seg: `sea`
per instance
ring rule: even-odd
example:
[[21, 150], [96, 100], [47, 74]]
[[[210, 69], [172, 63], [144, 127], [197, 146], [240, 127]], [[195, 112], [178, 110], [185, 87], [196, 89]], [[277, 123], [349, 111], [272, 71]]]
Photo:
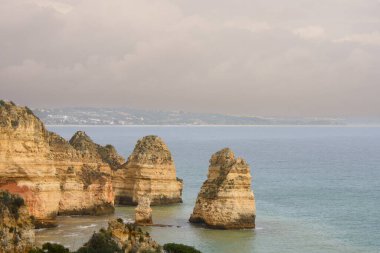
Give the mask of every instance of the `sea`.
[[[156, 241], [162, 244], [174, 242], [193, 246], [204, 253], [281, 253], [354, 253], [361, 252], [376, 253], [380, 252], [380, 127], [351, 126], [100, 126], [48, 126], [48, 129], [57, 133], [68, 139], [78, 130], [83, 130], [96, 142], [103, 145], [112, 144], [125, 158], [131, 153], [138, 139], [146, 135], [159, 135], [169, 147], [175, 162], [178, 177], [184, 179], [183, 203], [167, 206], [153, 207], [153, 223], [171, 225], [171, 227], [144, 227]], [[193, 209], [197, 195], [202, 184], [206, 180], [210, 156], [224, 147], [230, 147], [236, 154], [247, 160], [251, 167], [252, 179], [252, 187], [255, 194], [257, 213], [255, 230], [214, 230], [190, 224], [188, 220]], [[94, 232], [107, 225], [107, 219], [118, 217], [132, 223], [134, 215], [134, 207], [117, 207], [114, 215], [94, 217], [88, 216], [67, 216], [58, 218], [59, 227], [37, 230], [36, 237], [39, 244], [46, 242], [58, 242], [74, 250], [88, 240]]]

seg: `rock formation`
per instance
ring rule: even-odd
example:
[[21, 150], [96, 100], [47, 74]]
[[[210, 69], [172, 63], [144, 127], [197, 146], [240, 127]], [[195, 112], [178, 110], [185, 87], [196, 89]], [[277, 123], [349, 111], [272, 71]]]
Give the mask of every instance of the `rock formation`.
[[77, 131], [74, 135], [69, 142], [75, 149], [80, 151], [90, 157], [94, 155], [93, 159], [97, 160], [101, 160], [110, 166], [112, 170], [116, 170], [122, 165], [126, 162], [124, 158], [118, 154], [115, 148], [111, 145], [102, 146], [95, 143], [90, 138], [86, 133], [82, 131]]
[[150, 207], [150, 201], [151, 203], [149, 196], [140, 196], [138, 200], [138, 205], [135, 209], [135, 223], [138, 225], [148, 225], [153, 224], [152, 217], [152, 210]]
[[124, 160], [116, 152], [112, 146], [102, 147], [92, 142], [90, 138], [82, 132], [75, 133], [69, 144], [65, 139], [54, 133], [47, 131], [42, 122], [26, 107], [20, 107], [10, 102], [0, 101], [0, 188], [18, 194], [23, 197], [28, 207], [30, 214], [40, 221], [50, 220], [59, 214], [99, 214], [113, 212], [114, 195], [111, 178], [112, 169], [116, 169]]
[[136, 228], [133, 224], [125, 224], [119, 219], [117, 220], [110, 220], [107, 232], [108, 231], [119, 246], [121, 248], [126, 252], [158, 252], [158, 253], [163, 252], [162, 248], [157, 242], [153, 241], [148, 233], [143, 233], [140, 228]]
[[0, 191], [0, 252], [5, 253], [27, 253], [33, 247], [35, 238], [34, 228], [29, 214], [27, 209], [22, 198], [8, 193], [9, 192]]
[[254, 195], [251, 189], [251, 178], [249, 166], [242, 158], [235, 158], [234, 154], [230, 149], [226, 148], [212, 155], [210, 162], [209, 170], [207, 179], [203, 184], [197, 198], [193, 212], [190, 218], [190, 222], [197, 223], [203, 223], [212, 228], [228, 229], [255, 228], [255, 216], [256, 212]]
[[158, 136], [146, 136], [138, 141], [133, 152], [129, 157], [126, 163], [113, 174], [113, 184], [116, 196], [115, 201], [118, 204], [132, 204], [136, 205], [138, 200], [138, 196], [148, 193], [151, 198], [151, 204], [154, 205], [183, 202], [181, 198], [182, 192], [182, 180], [176, 178], [176, 171], [173, 159], [169, 150], [165, 143]]

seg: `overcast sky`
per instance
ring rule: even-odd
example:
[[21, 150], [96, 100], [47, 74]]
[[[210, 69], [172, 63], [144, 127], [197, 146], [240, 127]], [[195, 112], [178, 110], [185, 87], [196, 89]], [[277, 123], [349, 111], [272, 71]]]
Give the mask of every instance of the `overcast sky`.
[[104, 106], [123, 106], [148, 109], [179, 110], [198, 112], [214, 112], [243, 115], [274, 116], [380, 117], [380, 0], [174, 0], [0, 0], [0, 97], [33, 107]]

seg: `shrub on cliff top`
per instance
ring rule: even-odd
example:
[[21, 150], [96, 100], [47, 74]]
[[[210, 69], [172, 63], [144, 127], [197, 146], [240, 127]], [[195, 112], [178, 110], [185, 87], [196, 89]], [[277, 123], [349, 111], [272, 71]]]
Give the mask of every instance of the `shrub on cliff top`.
[[202, 252], [198, 250], [193, 247], [182, 244], [170, 243], [163, 245], [164, 250], [168, 253], [200, 253]]
[[2, 211], [4, 208], [8, 208], [8, 209], [13, 216], [17, 219], [18, 219], [19, 215], [19, 208], [24, 205], [24, 200], [20, 197], [17, 195], [12, 194], [7, 191], [0, 191], [0, 207]]

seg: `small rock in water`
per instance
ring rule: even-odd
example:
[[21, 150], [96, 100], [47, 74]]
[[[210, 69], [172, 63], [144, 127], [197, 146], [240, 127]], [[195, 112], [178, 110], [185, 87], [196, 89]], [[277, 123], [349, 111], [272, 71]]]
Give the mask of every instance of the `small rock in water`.
[[150, 207], [150, 203], [151, 201], [149, 196], [145, 195], [141, 196], [140, 196], [138, 200], [138, 205], [135, 209], [135, 223], [138, 225], [148, 225], [153, 224], [152, 217], [152, 210]]

